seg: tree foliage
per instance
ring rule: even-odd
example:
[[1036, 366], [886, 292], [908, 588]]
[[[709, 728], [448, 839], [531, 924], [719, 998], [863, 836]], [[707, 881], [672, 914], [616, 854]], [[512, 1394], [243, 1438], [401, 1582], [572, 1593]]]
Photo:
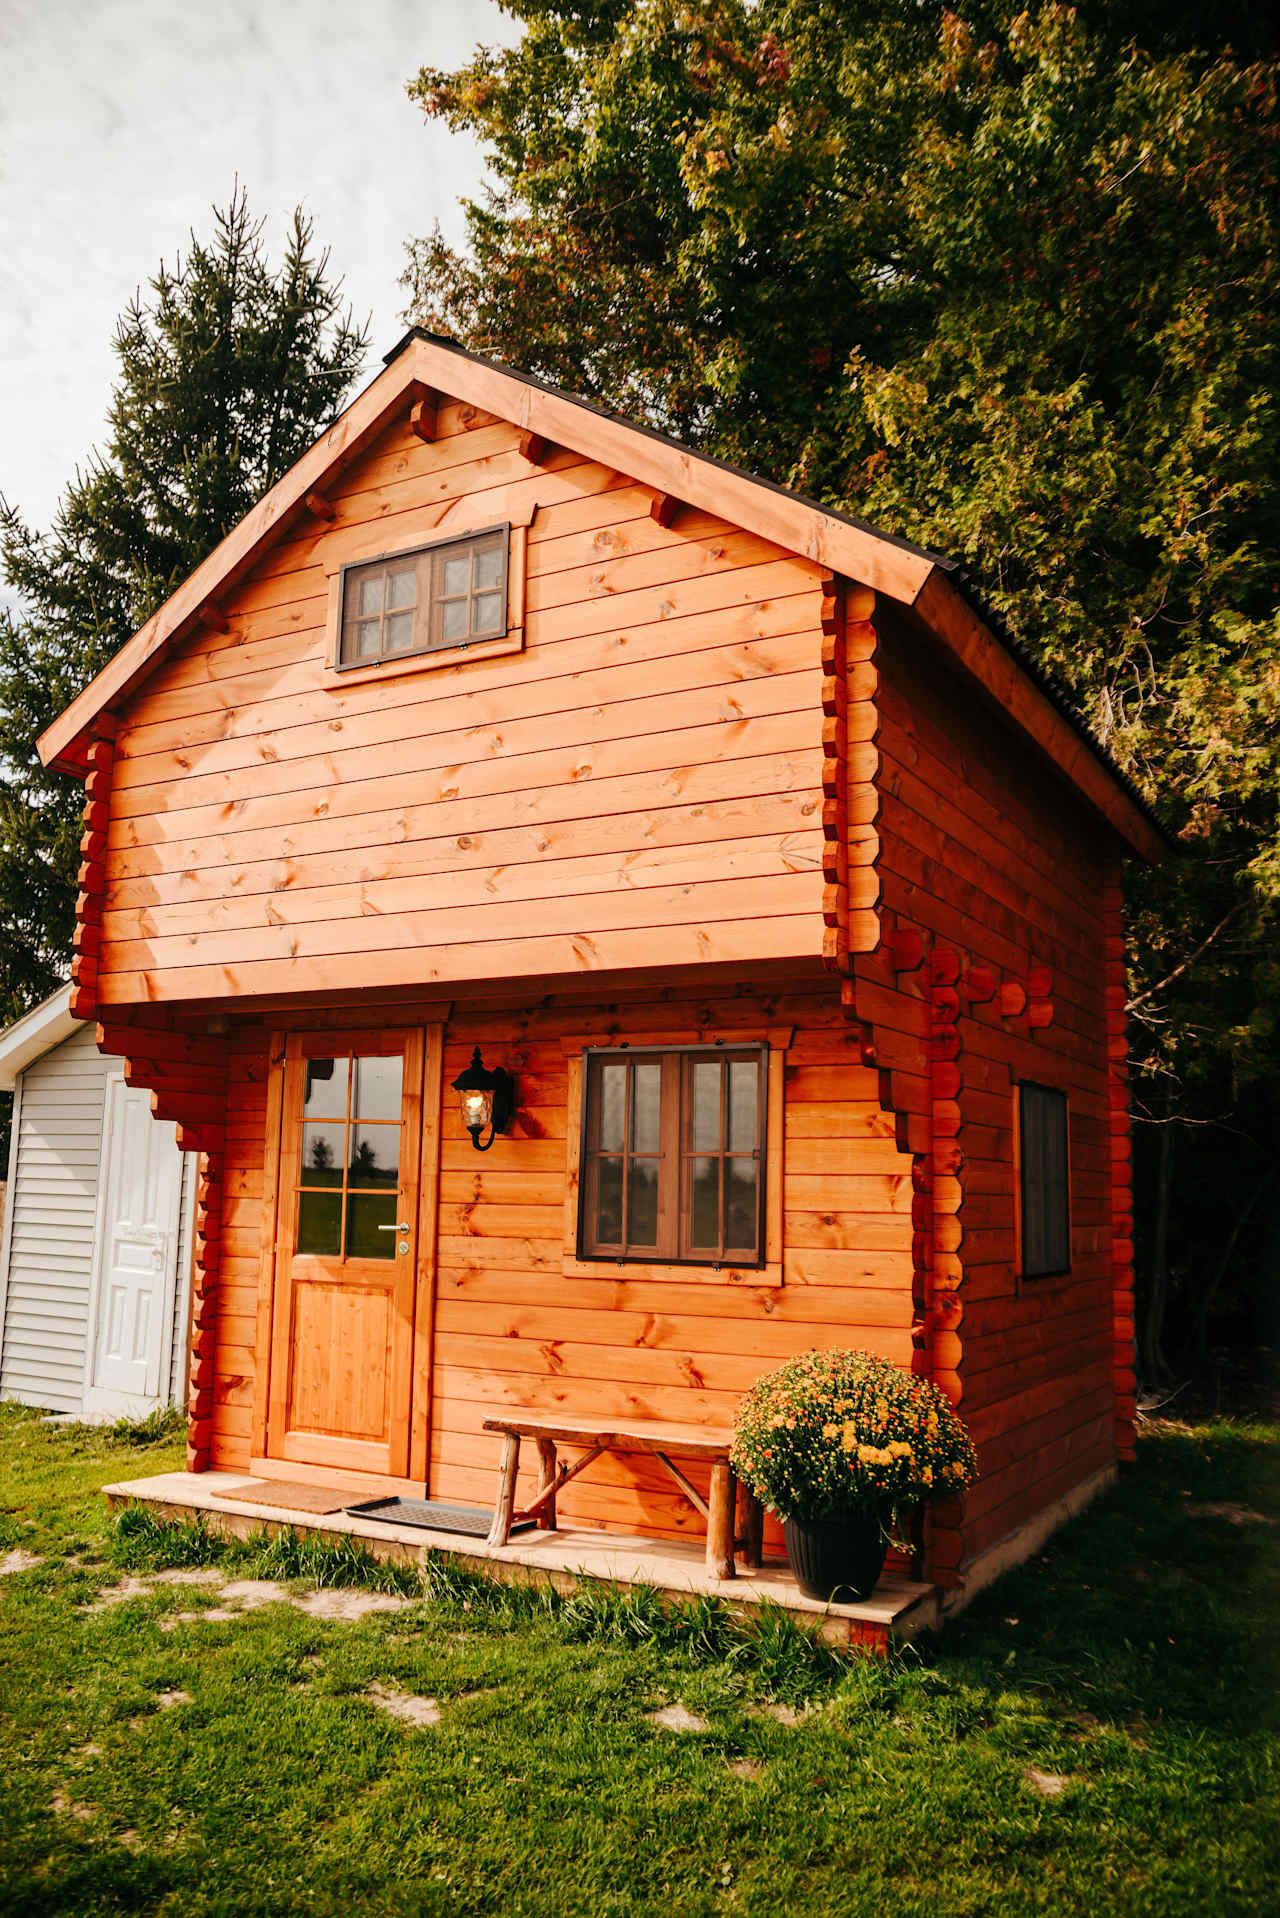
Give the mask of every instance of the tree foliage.
[[[438, 232], [411, 245], [407, 281], [412, 317], [913, 539], [967, 559], [1013, 627], [1058, 678], [1185, 844], [1186, 856], [1132, 882], [1134, 1028], [1140, 1114], [1195, 1138], [1199, 1163], [1223, 1171], [1212, 1200], [1183, 1193], [1196, 1216], [1183, 1261], [1207, 1259], [1275, 1153], [1280, 863], [1280, 489], [1277, 46], [1271, 17], [1251, 7], [981, 4], [946, 12], [892, 0], [509, 0], [523, 37], [451, 74], [424, 68], [410, 89], [426, 111], [486, 143], [494, 186], [467, 209], [468, 251], [452, 252]], [[1270, 1215], [1261, 1206], [1241, 1250], [1258, 1257]]]
[[114, 342], [120, 371], [108, 414], [107, 442], [66, 490], [47, 533], [34, 532], [9, 500], [0, 500], [0, 560], [16, 601], [0, 615], [0, 913], [7, 929], [0, 953], [0, 1024], [26, 1009], [66, 976], [73, 923], [82, 795], [73, 781], [41, 770], [34, 745], [40, 733], [313, 441], [339, 409], [363, 359], [367, 334], [344, 312], [327, 253], [316, 253], [310, 221], [295, 211], [278, 268], [272, 266], [242, 190], [216, 212], [212, 239], [196, 240], [172, 270], [164, 265], [120, 319]]

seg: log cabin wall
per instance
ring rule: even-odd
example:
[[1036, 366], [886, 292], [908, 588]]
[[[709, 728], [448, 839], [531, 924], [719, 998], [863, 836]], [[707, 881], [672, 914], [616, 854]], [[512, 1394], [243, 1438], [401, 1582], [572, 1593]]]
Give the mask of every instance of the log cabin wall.
[[[481, 1157], [472, 1149], [451, 1091], [443, 1099], [436, 1296], [432, 1338], [431, 1495], [482, 1505], [493, 1499], [499, 1442], [481, 1431], [484, 1417], [509, 1404], [716, 1424], [731, 1423], [738, 1398], [759, 1373], [814, 1345], [856, 1344], [908, 1367], [911, 1361], [911, 1163], [894, 1143], [894, 1121], [880, 1106], [876, 1073], [861, 1065], [834, 981], [819, 977], [782, 986], [708, 982], [663, 990], [637, 985], [602, 1002], [584, 991], [542, 1000], [478, 998], [457, 1001], [445, 1030], [445, 1086], [480, 1043], [487, 1061], [507, 1061], [518, 1074], [520, 1109], [512, 1130]], [[729, 1282], [709, 1269], [669, 1268], [660, 1279], [630, 1275], [626, 1266], [603, 1262], [589, 1278], [569, 1253], [566, 1233], [567, 1137], [570, 1132], [568, 1036], [682, 1034], [694, 1043], [755, 1024], [794, 1030], [785, 1057], [782, 1282]], [[245, 1025], [231, 1033], [226, 1174], [210, 1462], [217, 1469], [246, 1470], [251, 1454], [270, 1035], [264, 1025]], [[605, 1457], [562, 1495], [562, 1511], [572, 1523], [641, 1533], [701, 1536], [703, 1524], [651, 1460]], [[409, 1000], [319, 1014], [289, 1013], [280, 1026], [411, 1024], [425, 1006]]]
[[[1112, 1247], [1112, 1094], [1108, 1078], [1104, 887], [1114, 855], [1103, 831], [979, 697], [942, 669], [928, 643], [883, 613], [878, 619], [879, 876], [887, 937], [877, 953], [855, 959], [857, 1009], [872, 1025], [884, 1092], [917, 1156], [917, 1307], [929, 1329], [923, 1364], [956, 1399], [979, 1449], [979, 1477], [960, 1514], [940, 1515], [933, 1555], [939, 1575], [976, 1555], [1115, 1458]], [[1071, 1269], [1066, 1278], [1020, 1279], [1017, 1266], [1014, 1086], [1022, 1078], [1063, 1089], [1069, 1097]]]
[[[321, 503], [331, 518], [303, 518], [128, 702], [115, 749], [95, 984], [100, 1006], [297, 990], [318, 990], [550, 974], [642, 964], [767, 960], [822, 952], [822, 644], [835, 608], [830, 573], [717, 519], [674, 508], [620, 474], [565, 450], [522, 450], [519, 430], [468, 407], [445, 405], [427, 444], [403, 421], [388, 428]], [[446, 537], [462, 513], [467, 524], [528, 521], [521, 652], [446, 661], [411, 660], [353, 678], [326, 667], [327, 565], [409, 538]]]

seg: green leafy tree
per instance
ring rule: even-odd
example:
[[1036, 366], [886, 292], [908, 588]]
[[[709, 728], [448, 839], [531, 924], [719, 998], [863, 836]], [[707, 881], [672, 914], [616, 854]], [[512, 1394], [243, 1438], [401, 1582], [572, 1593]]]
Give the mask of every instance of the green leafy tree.
[[1162, 1375], [1164, 1299], [1191, 1307], [1245, 1211], [1232, 1256], [1254, 1277], [1274, 1208], [1253, 1198], [1280, 1139], [1275, 1069], [1280, 885], [1280, 410], [1280, 263], [1276, 27], [1252, 6], [976, 5], [950, 12], [883, 0], [509, 0], [523, 37], [451, 74], [424, 68], [409, 89], [427, 113], [484, 141], [494, 185], [468, 208], [465, 253], [433, 234], [411, 245], [406, 281], [412, 317], [916, 540], [966, 558], [1019, 635], [1074, 693], [1083, 712], [1186, 843], [1188, 856], [1133, 881], [1135, 1055], [1141, 1136], [1148, 1377]]
[[225, 210], [215, 210], [212, 239], [197, 240], [174, 268], [162, 267], [119, 321], [114, 344], [121, 372], [109, 408], [106, 443], [63, 494], [49, 531], [37, 534], [8, 500], [0, 499], [0, 559], [14, 602], [0, 616], [0, 920], [0, 1024], [31, 1006], [68, 973], [82, 796], [74, 781], [41, 770], [34, 743], [42, 731], [323, 430], [339, 409], [362, 363], [368, 334], [342, 309], [341, 286], [314, 245], [311, 223], [295, 211], [278, 268], [272, 266], [242, 190]]

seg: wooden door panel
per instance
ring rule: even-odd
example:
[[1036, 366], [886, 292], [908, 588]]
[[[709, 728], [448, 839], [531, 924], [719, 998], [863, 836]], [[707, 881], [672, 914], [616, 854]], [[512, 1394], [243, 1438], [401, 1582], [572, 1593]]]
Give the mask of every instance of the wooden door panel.
[[399, 1476], [408, 1470], [419, 1233], [426, 1228], [419, 1205], [424, 1035], [419, 1029], [379, 1033], [291, 1035], [284, 1063], [267, 1456]]
[[292, 1332], [294, 1349], [290, 1385], [289, 1428], [372, 1442], [390, 1443], [388, 1386], [392, 1363], [391, 1340], [393, 1302], [390, 1293], [314, 1282], [297, 1288]]

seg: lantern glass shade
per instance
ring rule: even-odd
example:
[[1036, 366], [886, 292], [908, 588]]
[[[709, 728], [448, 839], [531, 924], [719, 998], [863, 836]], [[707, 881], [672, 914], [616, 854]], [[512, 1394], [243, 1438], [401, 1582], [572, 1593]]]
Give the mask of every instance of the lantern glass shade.
[[483, 1129], [491, 1123], [493, 1108], [493, 1093], [491, 1089], [465, 1089], [460, 1092], [460, 1101], [464, 1126], [469, 1130]]

